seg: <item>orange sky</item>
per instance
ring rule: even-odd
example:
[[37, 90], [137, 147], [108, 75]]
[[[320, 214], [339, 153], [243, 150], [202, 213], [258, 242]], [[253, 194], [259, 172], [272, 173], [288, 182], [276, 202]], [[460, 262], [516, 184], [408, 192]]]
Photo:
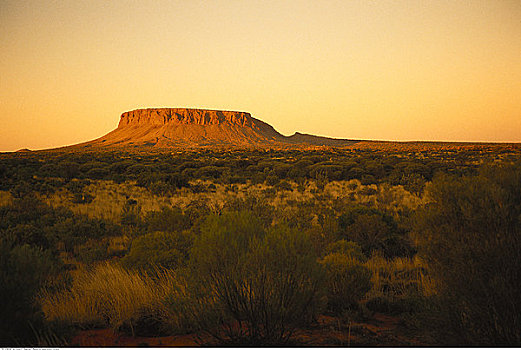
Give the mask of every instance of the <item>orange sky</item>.
[[296, 131], [343, 138], [392, 140], [521, 141], [521, 0], [425, 1], [372, 1], [368, 0], [316, 1], [191, 0], [183, 1], [3, 1], [0, 6], [0, 151], [10, 151], [22, 148], [39, 149], [76, 143], [96, 138], [115, 128], [123, 111], [147, 107], [191, 107], [247, 111], [288, 136]]

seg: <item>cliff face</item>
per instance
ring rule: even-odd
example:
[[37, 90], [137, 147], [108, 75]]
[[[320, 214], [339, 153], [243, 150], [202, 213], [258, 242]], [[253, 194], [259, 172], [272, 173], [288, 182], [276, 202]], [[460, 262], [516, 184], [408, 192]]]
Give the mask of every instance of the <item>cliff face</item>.
[[127, 126], [148, 125], [162, 125], [169, 124], [178, 125], [183, 124], [206, 125], [213, 125], [225, 123], [246, 127], [254, 127], [254, 123], [250, 113], [242, 112], [208, 110], [196, 109], [174, 108], [160, 108], [156, 109], [140, 109], [123, 113], [121, 116], [118, 128]]
[[143, 146], [166, 147], [234, 146], [259, 146], [281, 141], [285, 138], [274, 130], [270, 125], [252, 117], [249, 113], [243, 112], [196, 109], [176, 108], [153, 108], [149, 109], [140, 109], [122, 113], [117, 129], [97, 140], [93, 141], [94, 146], [129, 146], [136, 147]]
[[164, 148], [173, 147], [204, 147], [221, 146], [250, 147], [296, 145], [319, 145], [342, 146], [353, 142], [348, 140], [338, 140], [308, 135], [301, 137], [296, 136], [286, 137], [280, 134], [270, 125], [252, 117], [249, 113], [241, 112], [179, 108], [152, 108], [129, 111], [122, 114], [117, 129], [96, 140], [86, 143], [84, 147], [160, 147]]

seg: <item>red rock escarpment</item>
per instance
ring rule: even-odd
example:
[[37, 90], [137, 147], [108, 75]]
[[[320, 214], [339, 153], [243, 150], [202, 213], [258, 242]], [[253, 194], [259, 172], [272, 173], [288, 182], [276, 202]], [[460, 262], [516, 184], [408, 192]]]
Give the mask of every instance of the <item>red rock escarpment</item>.
[[99, 139], [94, 141], [94, 145], [105, 146], [144, 146], [167, 147], [230, 146], [257, 146], [280, 141], [285, 138], [277, 132], [269, 125], [253, 117], [248, 113], [242, 112], [178, 108], [153, 108], [149, 109], [140, 109], [122, 113], [117, 129]]
[[125, 112], [121, 116], [118, 128], [133, 125], [155, 125], [178, 124], [212, 125], [226, 123], [233, 124], [245, 127], [253, 127], [254, 123], [250, 113], [242, 112], [226, 111], [179, 108], [160, 108], [156, 109], [141, 109]]
[[279, 133], [270, 125], [253, 117], [247, 112], [226, 111], [182, 108], [150, 108], [130, 111], [122, 114], [117, 129], [98, 139], [84, 144], [88, 147], [92, 146], [137, 147], [143, 146], [154, 147], [174, 147], [249, 146], [299, 145], [329, 145], [340, 146], [352, 142], [348, 140], [331, 139], [309, 135], [296, 134], [289, 137], [284, 136]]

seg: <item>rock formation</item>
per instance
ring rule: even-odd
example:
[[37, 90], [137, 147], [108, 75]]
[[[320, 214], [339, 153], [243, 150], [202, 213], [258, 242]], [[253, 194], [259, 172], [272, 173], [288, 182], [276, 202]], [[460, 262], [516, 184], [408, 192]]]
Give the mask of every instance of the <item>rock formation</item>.
[[133, 110], [122, 114], [117, 129], [96, 140], [82, 145], [86, 147], [155, 147], [159, 148], [178, 147], [204, 147], [219, 146], [248, 147], [296, 145], [315, 145], [342, 146], [352, 144], [354, 141], [321, 137], [296, 133], [295, 135], [288, 137], [281, 135], [270, 125], [252, 117], [249, 113], [243, 112], [177, 108], [151, 108]]

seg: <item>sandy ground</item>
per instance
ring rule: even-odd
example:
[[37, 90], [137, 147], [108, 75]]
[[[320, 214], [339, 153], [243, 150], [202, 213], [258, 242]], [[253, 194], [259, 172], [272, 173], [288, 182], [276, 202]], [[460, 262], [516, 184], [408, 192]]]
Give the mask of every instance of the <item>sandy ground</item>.
[[[407, 335], [398, 318], [378, 313], [375, 313], [370, 320], [363, 322], [354, 322], [350, 324], [341, 323], [339, 319], [331, 316], [321, 316], [316, 324], [310, 328], [296, 330], [291, 339], [291, 343], [306, 346], [417, 346], [426, 345]], [[70, 345], [95, 347], [106, 346], [131, 347], [145, 346], [158, 347], [192, 347], [208, 345], [216, 345], [210, 338], [195, 334], [160, 337], [134, 337], [116, 333], [112, 329], [81, 330], [73, 339]]]

